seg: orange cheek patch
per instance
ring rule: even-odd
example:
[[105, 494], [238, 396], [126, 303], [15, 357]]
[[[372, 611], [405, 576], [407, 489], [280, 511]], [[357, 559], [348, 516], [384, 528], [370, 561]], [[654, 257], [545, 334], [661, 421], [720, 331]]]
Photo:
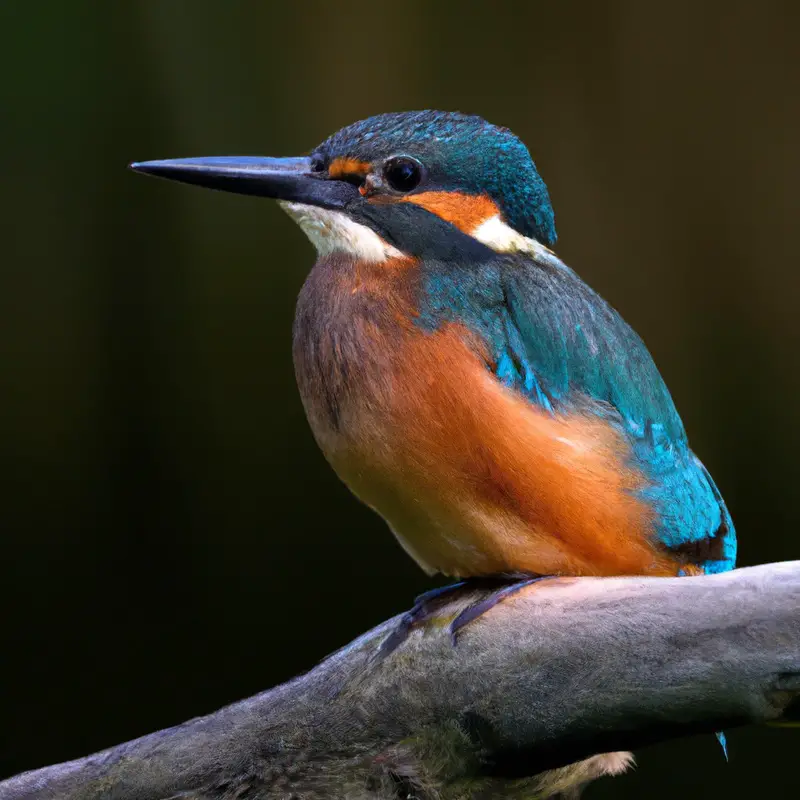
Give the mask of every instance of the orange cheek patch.
[[348, 176], [365, 176], [370, 170], [371, 164], [352, 158], [336, 158], [329, 164], [328, 171], [330, 177], [336, 179], [342, 178]]
[[404, 202], [412, 202], [424, 208], [456, 226], [465, 233], [471, 234], [477, 227], [488, 219], [499, 214], [499, 209], [491, 199], [484, 195], [469, 195], [456, 192], [439, 192], [431, 191], [405, 197]]

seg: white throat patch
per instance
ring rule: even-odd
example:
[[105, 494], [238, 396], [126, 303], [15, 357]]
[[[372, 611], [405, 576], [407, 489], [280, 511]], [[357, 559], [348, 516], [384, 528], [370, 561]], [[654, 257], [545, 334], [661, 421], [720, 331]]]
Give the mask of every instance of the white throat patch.
[[470, 234], [479, 241], [498, 252], [522, 252], [537, 256], [543, 255], [550, 252], [547, 248], [531, 238], [526, 237], [519, 233], [502, 220], [501, 216], [497, 214], [483, 221]]
[[403, 253], [385, 241], [367, 226], [355, 222], [343, 213], [310, 205], [283, 201], [278, 204], [295, 220], [314, 246], [321, 257], [336, 252], [341, 252], [353, 255], [362, 261], [379, 262], [394, 258], [403, 258]]

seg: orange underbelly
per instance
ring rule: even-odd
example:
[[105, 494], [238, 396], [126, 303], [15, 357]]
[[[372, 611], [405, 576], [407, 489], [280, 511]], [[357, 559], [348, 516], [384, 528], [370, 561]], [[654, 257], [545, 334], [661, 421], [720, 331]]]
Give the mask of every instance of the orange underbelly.
[[357, 438], [330, 459], [351, 490], [383, 516], [409, 553], [428, 571], [460, 577], [519, 571], [540, 574], [612, 575], [636, 574], [675, 575], [680, 565], [656, 546], [650, 507], [636, 495], [644, 479], [628, 466], [626, 444], [618, 433], [600, 419], [585, 416], [555, 417], [497, 382], [462, 329], [452, 326], [437, 332], [410, 337], [396, 359], [393, 378], [396, 391], [365, 428], [371, 436]]
[[[526, 513], [510, 504], [493, 502], [483, 492], [474, 488], [472, 474], [444, 476], [440, 470], [411, 479], [407, 472], [399, 480], [391, 481], [398, 473], [381, 475], [373, 471], [359, 471], [359, 476], [349, 480], [346, 468], [339, 471], [355, 494], [384, 518], [404, 548], [425, 571], [456, 577], [478, 576], [514, 572], [537, 574], [594, 575], [676, 575], [681, 565], [655, 548], [639, 528], [598, 530], [596, 524], [582, 524], [580, 519], [570, 518], [569, 509], [540, 509], [540, 513]], [[532, 505], [536, 504], [537, 485], [529, 485]], [[547, 497], [540, 496], [542, 506], [547, 506]]]

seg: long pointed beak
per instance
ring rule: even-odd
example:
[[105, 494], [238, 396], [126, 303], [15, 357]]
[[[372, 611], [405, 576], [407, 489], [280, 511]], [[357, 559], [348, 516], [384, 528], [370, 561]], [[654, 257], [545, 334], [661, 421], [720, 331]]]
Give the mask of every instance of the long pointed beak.
[[181, 182], [235, 193], [253, 195], [312, 205], [330, 209], [343, 209], [350, 202], [360, 197], [356, 187], [347, 182], [329, 179], [326, 174], [312, 171], [310, 157], [280, 158], [236, 156], [230, 157], [184, 158], [130, 163], [130, 168], [135, 171]]

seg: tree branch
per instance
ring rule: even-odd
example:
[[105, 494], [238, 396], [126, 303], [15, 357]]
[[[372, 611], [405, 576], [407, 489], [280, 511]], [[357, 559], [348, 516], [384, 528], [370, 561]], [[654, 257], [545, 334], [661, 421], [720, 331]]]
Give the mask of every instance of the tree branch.
[[381, 658], [377, 649], [400, 618], [386, 622], [293, 681], [212, 714], [75, 761], [20, 775], [0, 784], [0, 799], [131, 800], [309, 798], [442, 798], [547, 796], [624, 764], [623, 756], [592, 759], [572, 768], [565, 766], [596, 753], [631, 748], [680, 735], [800, 717], [800, 561], [739, 570], [721, 575], [667, 579], [625, 578], [614, 579], [566, 578], [541, 581], [499, 604], [463, 630], [454, 648], [446, 623], [483, 593], [469, 590], [451, 601], [388, 656]]

